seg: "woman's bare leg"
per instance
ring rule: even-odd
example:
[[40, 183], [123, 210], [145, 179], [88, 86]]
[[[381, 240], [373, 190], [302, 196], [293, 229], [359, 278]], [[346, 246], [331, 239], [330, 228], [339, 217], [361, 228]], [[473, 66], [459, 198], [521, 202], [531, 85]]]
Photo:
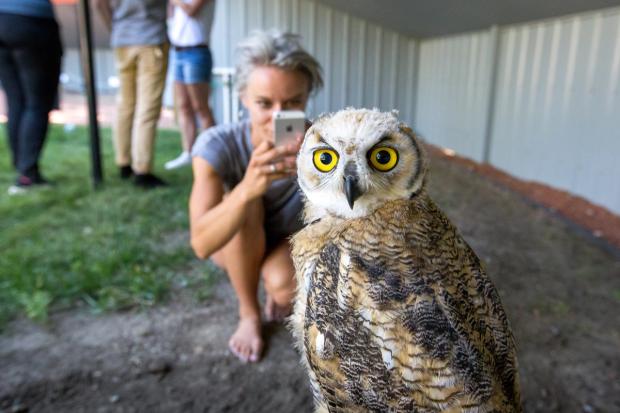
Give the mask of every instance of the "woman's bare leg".
[[215, 125], [215, 123], [211, 109], [209, 105], [210, 88], [209, 83], [206, 82], [187, 84], [187, 91], [190, 98], [193, 111], [198, 115], [201, 128], [204, 130]]
[[237, 234], [219, 251], [211, 257], [214, 262], [226, 271], [237, 296], [239, 304], [239, 324], [229, 341], [229, 346], [231, 350], [240, 360], [254, 362], [259, 361], [263, 347], [263, 341], [261, 333], [261, 322], [260, 307], [257, 294], [260, 275], [260, 269], [265, 255], [265, 236], [263, 226], [263, 220], [264, 212], [262, 202], [259, 198], [250, 205], [247, 217], [245, 222]]
[[181, 130], [183, 151], [189, 152], [194, 142], [197, 132], [195, 116], [189, 91], [190, 85], [178, 82], [174, 82], [174, 87], [177, 109], [179, 125]]
[[284, 239], [266, 258], [262, 267], [262, 271], [263, 279], [267, 295], [265, 309], [265, 319], [271, 321], [281, 321], [291, 313], [292, 307], [292, 302], [295, 294], [296, 284], [294, 273], [294, 267], [291, 256], [289, 242]]

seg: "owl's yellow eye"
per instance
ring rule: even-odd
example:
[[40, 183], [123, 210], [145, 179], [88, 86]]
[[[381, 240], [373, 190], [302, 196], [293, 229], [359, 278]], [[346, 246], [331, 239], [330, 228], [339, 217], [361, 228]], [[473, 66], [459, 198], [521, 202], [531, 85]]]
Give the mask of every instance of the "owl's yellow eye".
[[314, 152], [313, 157], [313, 161], [315, 166], [319, 171], [324, 172], [329, 172], [334, 169], [338, 162], [338, 154], [334, 150], [328, 149], [319, 149]]
[[382, 172], [386, 172], [391, 170], [395, 167], [398, 162], [398, 152], [394, 149], [390, 147], [383, 146], [379, 146], [372, 149], [369, 154], [369, 160], [372, 167], [377, 170]]

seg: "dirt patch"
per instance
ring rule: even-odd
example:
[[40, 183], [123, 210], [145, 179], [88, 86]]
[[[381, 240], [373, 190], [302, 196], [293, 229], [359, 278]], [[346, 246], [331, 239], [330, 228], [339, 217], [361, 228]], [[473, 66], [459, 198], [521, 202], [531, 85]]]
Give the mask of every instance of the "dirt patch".
[[0, 411], [59, 412], [189, 412], [193, 411], [248, 412], [311, 411], [312, 402], [305, 373], [299, 368], [299, 356], [290, 344], [291, 339], [287, 330], [279, 325], [266, 326], [269, 344], [263, 363], [245, 366], [228, 354], [226, 343], [233, 330], [236, 311], [231, 286], [223, 279], [207, 305], [198, 307], [186, 296], [179, 296], [177, 302], [144, 312], [133, 312], [95, 317], [80, 310], [54, 315], [47, 328], [20, 321], [12, 325], [10, 333], [0, 338], [0, 360], [3, 366], [0, 376]]
[[[235, 326], [236, 304], [229, 284], [223, 276], [216, 284], [215, 294], [200, 306], [181, 293], [171, 303], [148, 310], [98, 316], [91, 315], [80, 309], [53, 315], [46, 327], [22, 320], [12, 323], [0, 339], [0, 412], [59, 412], [311, 412], [312, 402], [309, 387], [289, 334], [282, 326], [267, 326], [269, 347], [263, 361], [256, 365], [243, 365], [227, 353], [226, 343]], [[518, 347], [525, 412], [620, 412], [620, 252], [606, 249], [546, 208], [536, 206], [519, 195], [457, 163], [433, 155], [430, 184], [431, 195], [454, 222], [487, 266], [489, 274], [497, 286], [512, 324]]]

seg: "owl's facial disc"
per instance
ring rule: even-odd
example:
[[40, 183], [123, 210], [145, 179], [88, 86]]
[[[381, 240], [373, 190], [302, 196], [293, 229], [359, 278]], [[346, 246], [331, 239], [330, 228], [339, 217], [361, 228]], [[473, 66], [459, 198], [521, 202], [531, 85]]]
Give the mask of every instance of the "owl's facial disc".
[[394, 114], [364, 109], [346, 109], [336, 113], [320, 117], [307, 132], [297, 160], [299, 184], [306, 198], [304, 217], [308, 223], [327, 215], [347, 218], [357, 218], [366, 216], [391, 200], [408, 200], [424, 188], [426, 164], [425, 153], [412, 130], [397, 119]]

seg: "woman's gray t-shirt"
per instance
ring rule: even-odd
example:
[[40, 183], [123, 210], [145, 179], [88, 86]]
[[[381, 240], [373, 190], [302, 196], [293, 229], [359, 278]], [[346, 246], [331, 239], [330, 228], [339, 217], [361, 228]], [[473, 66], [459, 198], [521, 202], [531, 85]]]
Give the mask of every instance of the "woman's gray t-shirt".
[[[218, 174], [223, 182], [226, 191], [232, 190], [244, 177], [250, 160], [253, 147], [250, 138], [250, 121], [246, 121], [216, 126], [208, 129], [199, 135], [192, 149], [192, 156], [204, 158]], [[301, 194], [296, 179], [293, 177], [274, 181], [263, 196], [263, 202], [265, 210], [265, 229], [268, 247], [273, 247], [282, 239], [291, 235], [303, 227], [301, 215], [302, 207]]]

